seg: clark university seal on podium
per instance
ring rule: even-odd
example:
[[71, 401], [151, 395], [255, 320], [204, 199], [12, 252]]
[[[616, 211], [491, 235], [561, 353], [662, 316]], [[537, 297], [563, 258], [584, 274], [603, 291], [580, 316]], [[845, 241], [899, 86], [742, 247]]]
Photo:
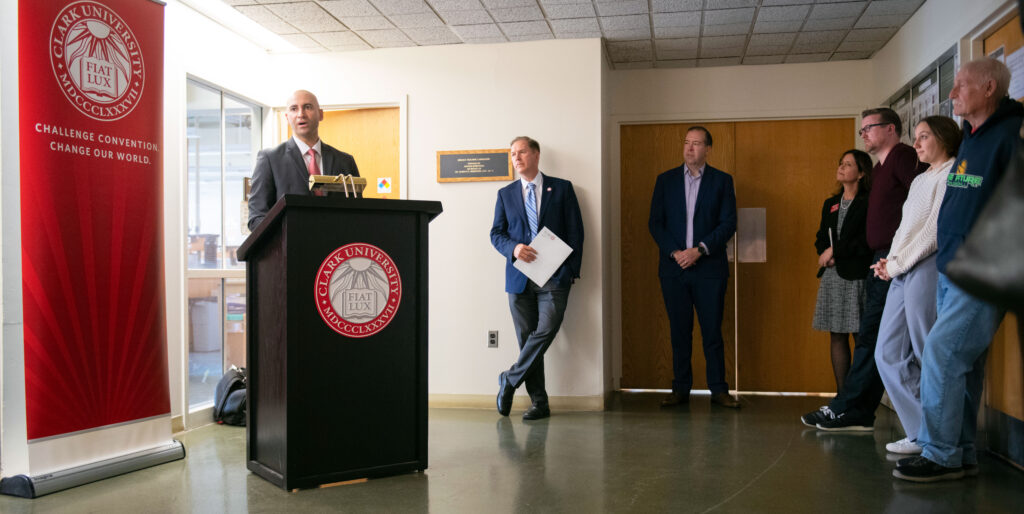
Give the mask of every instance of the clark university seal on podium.
[[319, 267], [314, 286], [315, 300], [318, 312], [325, 323], [338, 334], [353, 338], [364, 338], [380, 332], [393, 320], [401, 301], [402, 289], [401, 278], [393, 259], [379, 247], [365, 243], [351, 243], [338, 248], [329, 254]]

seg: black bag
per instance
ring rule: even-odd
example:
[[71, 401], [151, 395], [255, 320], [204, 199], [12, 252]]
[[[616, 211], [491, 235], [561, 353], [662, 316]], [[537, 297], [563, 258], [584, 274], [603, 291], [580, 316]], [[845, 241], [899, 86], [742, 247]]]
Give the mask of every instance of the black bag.
[[957, 251], [955, 257], [947, 266], [947, 274], [951, 280], [971, 295], [993, 304], [1019, 313], [1024, 312], [1024, 239], [1024, 230], [1021, 226], [1024, 221], [1024, 145], [1019, 144], [1017, 150], [996, 190], [982, 211], [964, 242]]
[[232, 366], [223, 376], [218, 383], [215, 390], [213, 419], [216, 423], [242, 426], [246, 425], [246, 369]]

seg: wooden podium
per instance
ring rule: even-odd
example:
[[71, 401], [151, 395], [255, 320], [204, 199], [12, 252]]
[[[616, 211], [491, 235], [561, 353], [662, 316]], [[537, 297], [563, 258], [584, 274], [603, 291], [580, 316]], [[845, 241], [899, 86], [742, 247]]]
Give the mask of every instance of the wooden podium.
[[428, 222], [442, 211], [440, 202], [285, 195], [236, 252], [247, 264], [247, 333], [248, 371], [247, 468], [286, 491], [353, 479], [382, 476], [427, 469]]

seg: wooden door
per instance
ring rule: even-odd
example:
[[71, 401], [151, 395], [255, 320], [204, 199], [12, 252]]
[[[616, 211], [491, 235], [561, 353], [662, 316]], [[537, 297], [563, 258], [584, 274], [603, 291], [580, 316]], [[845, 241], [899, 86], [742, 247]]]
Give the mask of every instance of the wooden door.
[[[856, 128], [853, 119], [704, 123], [716, 139], [708, 163], [733, 175], [739, 208], [756, 207], [767, 209], [767, 263], [740, 263], [728, 287], [723, 334], [726, 352], [726, 375], [731, 387], [751, 391], [821, 392], [834, 390], [828, 346], [828, 335], [810, 329], [817, 286], [813, 238], [819, 222], [821, 204], [834, 188], [836, 164], [841, 153], [854, 146]], [[690, 123], [679, 124], [627, 125], [621, 128], [621, 164], [622, 388], [670, 388], [672, 376], [669, 330], [657, 276], [657, 249], [646, 227], [655, 176], [683, 162], [681, 142]], [[699, 330], [695, 330], [693, 364], [695, 389], [707, 388]], [[734, 333], [738, 324], [739, 338], [737, 353]], [[738, 282], [738, 299], [733, 291]], [[738, 361], [739, 377], [734, 371]]]

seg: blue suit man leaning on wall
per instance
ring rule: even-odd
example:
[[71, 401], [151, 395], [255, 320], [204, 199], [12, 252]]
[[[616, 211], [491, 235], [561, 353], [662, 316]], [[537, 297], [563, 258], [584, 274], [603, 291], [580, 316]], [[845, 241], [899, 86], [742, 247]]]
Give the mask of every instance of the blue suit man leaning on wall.
[[[540, 147], [536, 140], [523, 136], [512, 140], [510, 159], [520, 178], [498, 191], [493, 223], [490, 233], [492, 245], [506, 258], [505, 287], [520, 349], [516, 362], [507, 370], [499, 374], [498, 411], [503, 416], [509, 415], [515, 389], [524, 383], [533, 405], [522, 416], [527, 421], [551, 416], [544, 374], [544, 354], [556, 336], [564, 316], [571, 285], [579, 277], [582, 262], [583, 224], [578, 202], [571, 182], [541, 173], [539, 169]], [[572, 252], [545, 284], [535, 284], [512, 265], [517, 259], [532, 263], [537, 257], [537, 251], [528, 245], [545, 226], [571, 248]]]
[[658, 246], [659, 254], [658, 274], [670, 324], [674, 376], [671, 393], [661, 402], [664, 407], [688, 402], [693, 381], [691, 364], [693, 319], [695, 310], [700, 325], [706, 362], [707, 382], [715, 404], [732, 408], [740, 407], [738, 401], [729, 395], [725, 377], [724, 344], [721, 328], [729, 273], [726, 246], [736, 229], [737, 221], [736, 200], [732, 176], [707, 164], [707, 157], [713, 142], [710, 132], [705, 127], [695, 126], [688, 129], [684, 141], [684, 164], [663, 173], [657, 177], [651, 204], [649, 230]]

